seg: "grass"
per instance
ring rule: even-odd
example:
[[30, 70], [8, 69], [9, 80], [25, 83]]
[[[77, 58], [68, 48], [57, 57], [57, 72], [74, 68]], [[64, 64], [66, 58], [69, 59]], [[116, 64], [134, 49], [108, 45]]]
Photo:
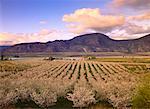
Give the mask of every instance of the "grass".
[[144, 64], [145, 65], [137, 64], [121, 64], [126, 68], [127, 68], [130, 73], [149, 73], [150, 71], [150, 69]]
[[0, 61], [0, 72], [16, 72], [25, 70], [29, 68], [31, 68], [31, 66], [29, 64], [17, 63], [13, 61], [5, 61], [7, 62], [2, 61], [1, 63]]
[[143, 79], [142, 79], [138, 88], [137, 91], [136, 95], [133, 97], [133, 108], [148, 108], [146, 109], [150, 108], [150, 74], [146, 74], [148, 75], [145, 75]]
[[106, 62], [121, 62], [134, 63], [150, 63], [150, 58], [138, 58], [134, 57], [136, 58], [132, 57], [134, 58], [128, 57], [123, 57], [125, 58], [121, 57], [123, 58], [118, 57], [120, 58], [116, 57], [114, 58], [113, 56], [112, 58], [110, 57], [108, 58], [100, 58], [92, 59], [92, 61]]

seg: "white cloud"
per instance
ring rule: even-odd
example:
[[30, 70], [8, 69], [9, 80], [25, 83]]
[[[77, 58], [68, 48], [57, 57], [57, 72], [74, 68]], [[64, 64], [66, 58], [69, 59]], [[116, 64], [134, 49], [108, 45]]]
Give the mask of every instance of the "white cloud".
[[114, 39], [120, 40], [125, 39], [133, 39], [141, 37], [150, 33], [150, 26], [140, 25], [138, 25], [132, 22], [126, 22], [126, 24], [122, 26], [117, 29], [112, 30], [112, 31], [107, 33], [107, 35]]
[[123, 40], [134, 39], [142, 37], [148, 34], [148, 33], [134, 34], [131, 35], [126, 32], [126, 30], [121, 30], [118, 29], [114, 30], [110, 32], [109, 31], [106, 35], [110, 36], [112, 39], [119, 40]]
[[144, 20], [149, 20], [149, 14], [150, 13], [146, 12], [142, 14], [132, 16], [128, 16], [124, 17], [124, 16], [105, 15], [101, 14], [100, 9], [96, 8], [95, 9], [87, 8], [82, 8], [84, 9], [79, 9], [75, 11], [75, 12], [71, 14], [67, 14], [63, 16], [63, 21], [67, 22], [67, 26], [72, 33], [81, 34], [93, 32], [101, 32], [106, 34], [109, 36], [110, 36], [115, 39], [132, 39], [141, 37], [149, 33], [150, 33], [150, 24], [148, 23], [147, 22], [145, 26]]
[[37, 34], [42, 35], [44, 35], [42, 36], [48, 35], [52, 33], [57, 32], [57, 30], [52, 29], [54, 30], [45, 29], [41, 29], [39, 33]]
[[17, 34], [9, 33], [0, 33], [0, 45], [11, 45], [20, 43], [33, 42], [45, 42], [57, 40], [61, 40], [70, 39], [74, 37], [74, 34], [70, 33], [68, 33], [62, 30], [63, 31], [56, 30], [54, 29], [50, 30], [44, 29], [39, 32], [35, 33], [26, 33], [28, 34], [20, 33], [15, 33]]
[[129, 18], [127, 19], [132, 20], [136, 20], [141, 21], [146, 20], [150, 20], [150, 11], [146, 12], [148, 11], [144, 12], [141, 14], [133, 16], [129, 16]]
[[71, 32], [80, 33], [86, 32], [88, 30], [98, 31], [105, 32], [109, 31], [116, 27], [123, 25], [125, 23], [125, 19], [124, 16], [119, 16], [107, 15], [103, 15], [101, 14], [100, 9], [96, 8], [95, 9], [87, 8], [82, 8], [84, 9], [79, 9], [75, 11], [75, 12], [71, 14], [67, 14], [63, 16], [63, 21], [69, 23], [68, 26], [71, 31]]
[[128, 34], [134, 35], [132, 34], [137, 34], [150, 33], [150, 26], [148, 26], [142, 25], [144, 26], [140, 25], [137, 25], [133, 23], [127, 23], [124, 27], [124, 28]]

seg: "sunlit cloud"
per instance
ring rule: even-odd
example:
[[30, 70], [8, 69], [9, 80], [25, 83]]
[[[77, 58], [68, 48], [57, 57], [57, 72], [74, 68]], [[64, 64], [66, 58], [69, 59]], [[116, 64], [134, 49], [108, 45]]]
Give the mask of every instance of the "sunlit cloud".
[[146, 12], [143, 12], [143, 13], [139, 15], [131, 16], [130, 15], [129, 20], [141, 20], [139, 21], [146, 20], [150, 20], [150, 11]]
[[0, 46], [3, 45], [13, 45], [13, 41], [0, 41]]
[[63, 21], [67, 23], [67, 27], [68, 27], [70, 32], [78, 34], [81, 34], [95, 32], [101, 32], [105, 34], [106, 34], [115, 39], [131, 39], [138, 38], [140, 35], [141, 37], [144, 35], [150, 33], [150, 25], [148, 22], [145, 26], [143, 21], [148, 20], [149, 20], [149, 14], [148, 12], [142, 13], [144, 14], [128, 15], [129, 16], [111, 15], [107, 14], [103, 15], [99, 8], [93, 8], [95, 9], [89, 8], [82, 8], [84, 9], [79, 9], [74, 11], [74, 13], [69, 14], [65, 14], [63, 17]]
[[109, 32], [105, 34], [111, 37], [110, 38], [117, 40], [128, 39], [132, 37], [128, 35], [125, 30], [122, 30], [116, 29], [110, 32]]
[[57, 32], [57, 30], [53, 30], [45, 29], [41, 29], [39, 33], [37, 34], [42, 35], [44, 35], [42, 36], [48, 35], [52, 33]]
[[137, 25], [133, 23], [127, 23], [124, 27], [124, 28], [128, 34], [133, 35], [134, 34], [138, 34], [149, 33], [150, 31], [150, 26], [147, 26]]
[[148, 33], [134, 34], [130, 35], [132, 34], [127, 33], [127, 31], [123, 29], [122, 30], [118, 29], [116, 29], [110, 32], [106, 33], [106, 35], [110, 36], [110, 38], [117, 40], [123, 40], [134, 39], [139, 38], [148, 34]]
[[17, 34], [11, 33], [0, 33], [0, 45], [11, 45], [21, 43], [37, 42], [45, 42], [57, 40], [61, 40], [70, 39], [74, 37], [74, 34], [72, 33], [68, 33], [62, 30], [61, 31], [53, 29], [51, 30], [41, 29], [43, 30], [38, 31], [40, 32], [34, 33], [15, 33]]
[[116, 8], [126, 8], [139, 9], [148, 9], [150, 6], [150, 1], [148, 0], [114, 0], [109, 4]]
[[86, 31], [87, 30], [91, 30], [105, 32], [109, 31], [116, 27], [123, 25], [125, 23], [125, 19], [124, 16], [120, 16], [106, 15], [101, 14], [100, 9], [98, 8], [93, 8], [95, 9], [89, 8], [82, 8], [84, 9], [79, 9], [75, 11], [75, 12], [71, 14], [67, 14], [63, 16], [63, 21], [69, 23], [68, 26], [70, 29], [70, 30], [75, 32], [76, 33], [82, 33]]
[[126, 22], [126, 24], [123, 24], [125, 25], [119, 27], [119, 28], [113, 30], [105, 34], [107, 35], [114, 39], [119, 40], [130, 39], [134, 39], [139, 38], [146, 35], [150, 33], [150, 25], [144, 26], [146, 25], [139, 25], [135, 23], [131, 22]]

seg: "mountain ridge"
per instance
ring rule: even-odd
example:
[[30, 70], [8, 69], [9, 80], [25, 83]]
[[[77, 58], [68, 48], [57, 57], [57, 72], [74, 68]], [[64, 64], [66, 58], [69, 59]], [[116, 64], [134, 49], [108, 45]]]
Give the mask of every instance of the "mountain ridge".
[[39, 42], [27, 43], [23, 43], [14, 45], [9, 48], [5, 50], [5, 52], [16, 53], [36, 52], [150, 52], [150, 43], [149, 45], [150, 39], [150, 34], [147, 35], [143, 37], [137, 39], [121, 40], [115, 40], [103, 34], [99, 33], [90, 33], [92, 34], [88, 34], [80, 35], [69, 40], [59, 40], [51, 41], [44, 43]]

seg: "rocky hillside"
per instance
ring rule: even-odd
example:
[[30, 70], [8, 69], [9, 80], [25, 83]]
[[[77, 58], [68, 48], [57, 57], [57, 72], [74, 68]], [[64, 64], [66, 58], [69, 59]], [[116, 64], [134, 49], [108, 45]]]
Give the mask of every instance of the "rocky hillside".
[[87, 34], [78, 36], [70, 40], [60, 40], [52, 41], [45, 43], [36, 42], [34, 43], [24, 43], [15, 45], [5, 50], [7, 51], [4, 52], [11, 53], [20, 53], [39, 52], [119, 52], [150, 52], [150, 34], [138, 39], [126, 40], [114, 40], [103, 34], [99, 33], [93, 33], [91, 34]]

